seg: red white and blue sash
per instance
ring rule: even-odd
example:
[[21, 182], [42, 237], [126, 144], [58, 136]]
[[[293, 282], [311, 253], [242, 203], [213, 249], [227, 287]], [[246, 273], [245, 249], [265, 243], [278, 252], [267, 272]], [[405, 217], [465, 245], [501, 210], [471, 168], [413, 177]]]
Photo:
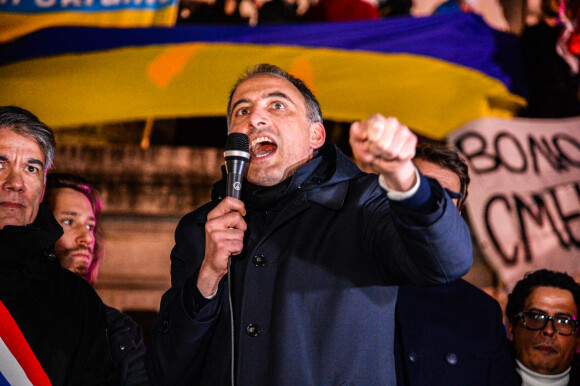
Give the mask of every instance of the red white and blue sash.
[[51, 385], [50, 381], [27, 342], [15, 321], [0, 300], [0, 386], [14, 386], [19, 385], [47, 386]]

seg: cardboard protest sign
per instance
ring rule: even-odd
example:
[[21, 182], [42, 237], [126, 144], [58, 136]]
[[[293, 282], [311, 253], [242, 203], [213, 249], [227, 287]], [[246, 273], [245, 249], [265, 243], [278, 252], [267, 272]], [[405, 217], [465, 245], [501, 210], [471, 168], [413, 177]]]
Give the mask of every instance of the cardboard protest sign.
[[449, 136], [449, 142], [463, 154], [468, 163], [471, 182], [466, 203], [472, 229], [488, 262], [497, 272], [500, 278], [509, 289], [529, 271], [544, 268], [567, 272], [572, 275], [580, 273], [580, 118], [551, 120], [483, 118], [469, 123]]

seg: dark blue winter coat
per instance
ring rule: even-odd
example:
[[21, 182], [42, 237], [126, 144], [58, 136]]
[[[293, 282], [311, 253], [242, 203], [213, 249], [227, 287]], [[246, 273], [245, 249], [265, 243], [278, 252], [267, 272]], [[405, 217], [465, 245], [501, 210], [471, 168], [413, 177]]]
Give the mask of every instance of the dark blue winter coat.
[[[364, 173], [336, 148], [330, 147], [324, 153], [299, 169], [294, 175], [286, 192], [273, 208], [248, 216], [244, 253], [232, 260], [231, 272], [235, 329], [235, 377], [237, 385], [394, 384], [394, 311], [398, 284], [409, 281], [421, 284], [441, 284], [458, 278], [469, 270], [472, 260], [471, 242], [468, 229], [451, 201], [435, 181], [428, 181], [439, 205], [429, 214], [414, 213], [390, 202], [374, 175]], [[176, 385], [201, 384], [221, 385], [230, 383], [231, 349], [228, 292], [223, 279], [218, 297], [207, 306], [217, 305], [217, 311], [207, 320], [196, 320], [194, 303], [198, 270], [204, 258], [205, 238], [204, 226], [208, 212], [217, 205], [224, 186], [219, 184], [215, 186], [216, 199], [184, 217], [176, 229], [176, 243], [171, 256], [172, 288], [163, 296], [159, 317], [154, 327], [148, 352], [150, 380], [153, 384]]]
[[413, 285], [404, 285], [399, 288], [396, 310], [396, 346], [397, 384], [407, 386], [476, 386], [480, 385], [509, 386], [517, 385], [515, 368], [508, 346], [502, 311], [497, 301], [480, 289], [463, 280], [459, 279], [446, 285], [434, 287], [421, 287]]

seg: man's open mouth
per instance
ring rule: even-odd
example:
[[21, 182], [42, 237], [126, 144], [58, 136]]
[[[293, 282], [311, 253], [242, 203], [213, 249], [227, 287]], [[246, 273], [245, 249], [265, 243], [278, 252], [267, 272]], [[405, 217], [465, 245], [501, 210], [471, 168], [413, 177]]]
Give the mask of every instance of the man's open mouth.
[[252, 140], [250, 150], [253, 158], [262, 158], [267, 156], [274, 152], [277, 148], [277, 144], [273, 142], [270, 138], [264, 136], [260, 137], [257, 137]]

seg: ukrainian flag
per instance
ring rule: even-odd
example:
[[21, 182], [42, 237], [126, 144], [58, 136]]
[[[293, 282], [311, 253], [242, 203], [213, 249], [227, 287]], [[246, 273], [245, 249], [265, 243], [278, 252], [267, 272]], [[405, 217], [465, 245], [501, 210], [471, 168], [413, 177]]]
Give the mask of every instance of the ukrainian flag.
[[492, 30], [478, 15], [461, 13], [420, 18], [405, 17], [353, 22], [246, 26], [210, 26], [204, 25], [130, 29], [63, 27], [40, 30], [0, 47], [0, 105], [14, 104], [29, 109], [54, 128], [80, 125], [154, 118], [224, 116], [230, 87], [247, 67], [264, 62], [278, 65], [306, 82], [320, 101], [324, 118], [339, 121], [362, 119], [376, 112], [397, 117], [420, 134], [438, 139], [473, 119], [489, 116], [512, 117], [525, 103], [525, 86], [522, 81], [517, 37]]

